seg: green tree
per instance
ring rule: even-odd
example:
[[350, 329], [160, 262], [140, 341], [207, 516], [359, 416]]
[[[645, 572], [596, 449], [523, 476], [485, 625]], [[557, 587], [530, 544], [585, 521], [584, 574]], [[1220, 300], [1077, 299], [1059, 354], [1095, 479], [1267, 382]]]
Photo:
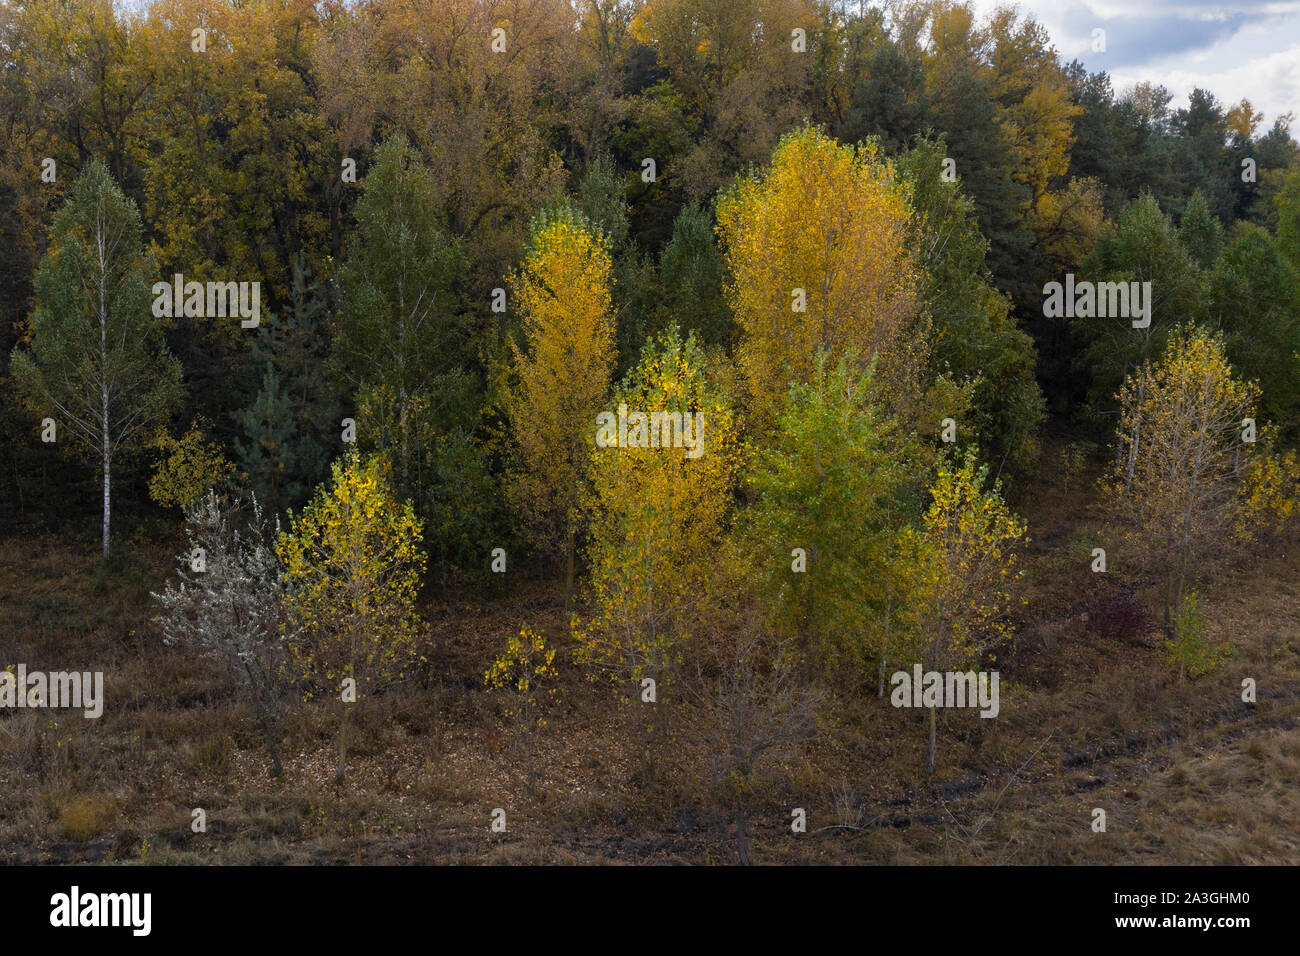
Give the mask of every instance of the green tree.
[[302, 487], [295, 482], [295, 476], [302, 471], [293, 438], [299, 426], [292, 413], [289, 398], [272, 363], [266, 362], [261, 386], [252, 404], [241, 416], [241, 426], [249, 441], [238, 446], [238, 456], [254, 492], [261, 495], [273, 512], [280, 511], [297, 498]]
[[1292, 165], [1283, 178], [1280, 187], [1274, 197], [1277, 220], [1276, 236], [1279, 247], [1295, 267], [1300, 269], [1300, 162]]
[[324, 479], [339, 430], [341, 408], [335, 379], [328, 373], [331, 350], [328, 291], [314, 279], [303, 255], [293, 264], [291, 292], [288, 307], [266, 317], [258, 328], [250, 357], [262, 373], [253, 401], [238, 417], [244, 440], [236, 442], [237, 458], [264, 506], [272, 513], [302, 505], [313, 487]]
[[413, 495], [422, 484], [416, 471], [423, 447], [428, 444], [439, 425], [463, 420], [466, 409], [445, 407], [446, 397], [464, 394], [466, 336], [461, 334], [458, 297], [454, 287], [461, 252], [441, 221], [442, 213], [435, 182], [416, 151], [398, 134], [381, 144], [356, 207], [357, 227], [338, 279], [344, 299], [335, 344], [343, 369], [357, 388], [363, 402], [368, 392], [385, 407], [381, 420], [362, 423], [362, 439], [392, 455], [402, 494]]
[[152, 313], [151, 284], [157, 270], [141, 239], [141, 221], [135, 205], [121, 193], [104, 165], [93, 162], [77, 180], [66, 203], [55, 217], [51, 248], [40, 264], [35, 283], [38, 306], [32, 318], [31, 350], [15, 349], [12, 362], [13, 377], [32, 410], [53, 418], [74, 449], [93, 456], [102, 469], [102, 555], [109, 557], [112, 501], [111, 484], [114, 461], [138, 449], [156, 425], [166, 420], [182, 399], [183, 387], [180, 366], [167, 350], [162, 336], [163, 324]]
[[715, 235], [713, 219], [708, 210], [693, 202], [683, 207], [674, 223], [671, 239], [664, 250], [660, 262], [660, 283], [663, 294], [660, 323], [674, 322], [684, 329], [696, 332], [705, 345], [731, 346], [735, 331], [735, 324], [723, 295], [723, 266]]
[[1014, 322], [1009, 298], [995, 288], [985, 263], [988, 242], [979, 234], [973, 202], [956, 182], [946, 182], [942, 175], [946, 150], [942, 141], [922, 141], [900, 158], [899, 167], [914, 181], [914, 206], [923, 226], [920, 263], [924, 270], [922, 296], [932, 320], [934, 344], [930, 356], [931, 375], [951, 374], [958, 382], [973, 383], [971, 433], [979, 442], [987, 458], [1022, 470], [1031, 467], [1038, 455], [1038, 428], [1044, 416], [1044, 401], [1035, 379], [1036, 354], [1032, 340]]
[[1259, 382], [1261, 411], [1281, 428], [1284, 440], [1292, 440], [1298, 434], [1300, 406], [1300, 276], [1263, 228], [1240, 222], [1209, 278], [1208, 318], [1224, 332], [1228, 356], [1238, 376]]
[[779, 416], [774, 439], [758, 452], [747, 480], [756, 502], [746, 511], [741, 525], [769, 601], [773, 624], [785, 635], [797, 636], [801, 653], [826, 665], [840, 662], [858, 668], [885, 655], [884, 640], [904, 606], [899, 595], [886, 585], [895, 529], [908, 520], [907, 484], [917, 477], [909, 440], [872, 397], [871, 370], [858, 371], [855, 356], [846, 352], [830, 370], [826, 351], [816, 357], [812, 382], [792, 385]]
[[1074, 318], [1071, 327], [1083, 345], [1079, 358], [1090, 373], [1089, 407], [1094, 417], [1114, 411], [1113, 399], [1124, 379], [1142, 364], [1160, 354], [1173, 328], [1180, 322], [1199, 319], [1204, 307], [1204, 278], [1153, 195], [1146, 194], [1126, 206], [1114, 227], [1101, 238], [1092, 254], [1081, 264], [1079, 279], [1097, 282], [1151, 282], [1150, 327], [1134, 329], [1131, 316]]
[[1221, 223], [1211, 212], [1200, 189], [1194, 191], [1188, 202], [1178, 229], [1178, 238], [1201, 269], [1211, 269], [1223, 246], [1223, 231]]

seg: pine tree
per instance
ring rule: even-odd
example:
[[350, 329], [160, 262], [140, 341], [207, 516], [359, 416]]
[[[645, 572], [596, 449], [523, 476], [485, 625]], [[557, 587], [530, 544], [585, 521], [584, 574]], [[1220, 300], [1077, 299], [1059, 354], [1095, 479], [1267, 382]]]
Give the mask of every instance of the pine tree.
[[685, 206], [674, 223], [672, 237], [663, 253], [660, 264], [663, 323], [673, 322], [685, 330], [697, 332], [705, 345], [730, 345], [735, 329], [735, 323], [724, 300], [722, 288], [723, 274], [722, 258], [716, 243], [713, 220], [709, 212], [696, 203]]
[[329, 373], [328, 292], [313, 276], [301, 253], [293, 264], [290, 306], [285, 312], [269, 316], [261, 325], [252, 349], [252, 358], [262, 373], [255, 399], [237, 416], [245, 441], [236, 443], [238, 459], [259, 498], [271, 513], [300, 505], [326, 474], [340, 417], [340, 406], [336, 386]]
[[1223, 227], [1211, 212], [1202, 193], [1198, 188], [1189, 199], [1178, 230], [1178, 238], [1201, 269], [1208, 269], [1212, 267], [1223, 246]]
[[282, 387], [273, 363], [269, 361], [265, 364], [261, 388], [251, 406], [242, 414], [241, 425], [250, 442], [239, 445], [239, 456], [251, 486], [272, 511], [279, 511], [296, 502], [303, 486], [294, 480], [300, 469], [293, 440], [296, 429], [291, 413], [288, 396]]

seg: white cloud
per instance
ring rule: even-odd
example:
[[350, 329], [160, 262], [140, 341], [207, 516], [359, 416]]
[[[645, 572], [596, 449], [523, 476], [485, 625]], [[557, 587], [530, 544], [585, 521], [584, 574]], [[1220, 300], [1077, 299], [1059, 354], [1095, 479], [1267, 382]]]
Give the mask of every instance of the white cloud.
[[[1174, 96], [1173, 106], [1183, 105], [1194, 87], [1206, 88], [1227, 105], [1245, 98], [1265, 114], [1265, 126], [1286, 111], [1300, 114], [1300, 0], [1240, 0], [1229, 5], [1212, 0], [1076, 0], [1062, 4], [1057, 0], [1024, 0], [1016, 5], [1044, 25], [1064, 59], [1079, 58], [1090, 71], [1107, 71], [1117, 91], [1143, 80], [1166, 86]], [[1107, 31], [1107, 52], [1091, 50], [1091, 30], [1097, 26]], [[997, 0], [973, 0], [982, 15], [1003, 4]]]

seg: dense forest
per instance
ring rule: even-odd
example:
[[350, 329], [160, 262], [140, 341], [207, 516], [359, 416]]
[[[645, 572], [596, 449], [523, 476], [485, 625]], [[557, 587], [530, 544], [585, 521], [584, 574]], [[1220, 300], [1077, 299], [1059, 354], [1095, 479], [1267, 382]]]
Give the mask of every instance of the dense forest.
[[[1006, 773], [1028, 781], [1035, 762], [1096, 760], [1116, 740], [1185, 740], [1243, 704], [1277, 760], [1300, 760], [1261, 708], [1294, 706], [1300, 686], [1292, 548], [1300, 514], [1300, 151], [1288, 124], [1202, 89], [1124, 88], [1058, 55], [1044, 27], [1010, 8], [982, 17], [955, 0], [868, 4], [796, 0], [0, 0], [0, 663], [105, 671], [106, 719], [52, 730], [34, 713], [3, 715], [0, 840], [20, 860], [112, 836], [114, 858], [200, 854], [190, 808], [224, 817], [229, 859], [281, 858], [280, 840], [332, 858], [787, 858], [792, 812], [843, 828], [833, 859], [907, 861], [1022, 852], [1021, 860], [1110, 860], [1068, 842], [1095, 832], [1095, 792], [1059, 827], [1026, 795], [1014, 833], [989, 822]], [[915, 668], [993, 677], [993, 720], [900, 690]], [[1223, 851], [1232, 860], [1295, 854], [1293, 801], [1255, 847]], [[412, 850], [411, 788], [455, 836]], [[951, 832], [947, 847], [873, 832], [899, 816]], [[487, 838], [514, 832], [516, 808], [533, 836], [524, 857]], [[685, 833], [638, 854], [610, 834]], [[948, 806], [976, 778], [996, 781], [984, 805]], [[577, 851], [557, 827], [607, 834]]]

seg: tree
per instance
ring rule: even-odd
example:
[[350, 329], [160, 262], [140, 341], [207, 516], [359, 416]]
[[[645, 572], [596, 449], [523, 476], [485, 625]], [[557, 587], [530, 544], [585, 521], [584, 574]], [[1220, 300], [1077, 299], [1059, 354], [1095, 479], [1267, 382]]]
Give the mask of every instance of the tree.
[[281, 511], [299, 490], [293, 483], [293, 476], [302, 471], [292, 439], [298, 428], [298, 422], [292, 415], [288, 396], [272, 364], [268, 362], [265, 366], [261, 386], [252, 404], [241, 416], [241, 427], [250, 440], [239, 445], [239, 459], [255, 492], [262, 494], [274, 513]]
[[521, 764], [526, 786], [532, 791], [536, 787], [535, 762], [535, 746], [538, 731], [546, 726], [547, 721], [540, 711], [543, 701], [553, 701], [558, 692], [555, 682], [558, 672], [554, 665], [556, 649], [548, 646], [543, 635], [525, 625], [521, 628], [518, 636], [511, 635], [507, 640], [505, 650], [495, 658], [483, 676], [484, 687], [503, 692], [508, 699], [505, 717], [513, 722], [516, 742], [524, 752]]
[[1265, 230], [1251, 224], [1239, 223], [1208, 279], [1208, 318], [1223, 332], [1229, 360], [1239, 378], [1256, 381], [1260, 387], [1260, 409], [1269, 420], [1280, 424], [1283, 440], [1289, 442], [1298, 434], [1300, 405], [1300, 274], [1287, 260]]
[[[586, 625], [575, 625], [580, 641], [578, 657], [593, 676], [605, 675], [635, 691], [645, 676], [665, 684], [679, 644], [692, 636], [698, 601], [729, 511], [740, 458], [736, 421], [727, 392], [710, 379], [706, 354], [692, 335], [683, 340], [674, 328], [645, 346], [640, 363], [621, 385], [600, 430], [613, 429], [612, 443], [597, 442], [590, 455], [590, 491], [583, 504], [590, 521], [586, 550], [595, 615]], [[619, 436], [618, 414], [627, 411], [626, 441]], [[633, 415], [645, 416], [639, 426]]]
[[1170, 333], [1179, 322], [1198, 319], [1204, 307], [1203, 276], [1178, 238], [1170, 220], [1150, 193], [1126, 205], [1114, 227], [1102, 237], [1091, 255], [1081, 264], [1079, 278], [1094, 282], [1151, 282], [1150, 327], [1133, 328], [1133, 316], [1076, 317], [1071, 327], [1084, 346], [1079, 357], [1092, 377], [1088, 395], [1089, 407], [1094, 418], [1113, 411], [1112, 400], [1125, 378], [1146, 361], [1160, 354]]
[[1211, 269], [1223, 246], [1223, 229], [1218, 219], [1211, 212], [1200, 189], [1194, 191], [1188, 202], [1178, 229], [1178, 238], [1200, 268], [1206, 270]]
[[420, 548], [421, 525], [409, 500], [401, 504], [392, 494], [387, 461], [376, 455], [363, 461], [355, 451], [332, 464], [330, 487], [322, 486], [300, 514], [289, 514], [289, 528], [278, 536], [276, 551], [283, 563], [286, 582], [283, 632], [287, 638], [288, 675], [304, 688], [304, 699], [338, 688], [335, 699], [343, 709], [338, 722], [336, 784], [341, 784], [346, 768], [352, 706], [359, 700], [409, 676], [423, 659], [417, 648], [423, 623], [415, 607], [426, 559]]
[[565, 204], [542, 214], [535, 223], [528, 257], [511, 281], [522, 322], [523, 346], [512, 342], [516, 380], [506, 391], [505, 406], [517, 444], [520, 466], [509, 478], [509, 495], [543, 547], [564, 554], [567, 589], [572, 590], [578, 524], [577, 507], [594, 431], [595, 415], [608, 389], [614, 358], [615, 333], [611, 289], [611, 262], [604, 236], [594, 232], [585, 218]]
[[235, 469], [224, 457], [218, 444], [205, 439], [198, 423], [193, 422], [187, 432], [180, 438], [171, 437], [164, 429], [160, 429], [151, 443], [160, 452], [160, 459], [149, 483], [150, 497], [164, 507], [174, 506], [187, 509], [196, 502], [208, 491], [223, 485]]
[[[1023, 300], [1031, 281], [1023, 264], [1034, 255], [1032, 235], [1024, 228], [1035, 198], [1031, 172], [1024, 164], [1024, 146], [1032, 131], [1022, 131], [1009, 113], [1016, 104], [1014, 96], [1006, 95], [1006, 104], [998, 98], [1003, 83], [989, 61], [992, 40], [988, 31], [977, 26], [973, 8], [950, 1], [901, 6], [893, 28], [905, 56], [921, 65], [924, 73], [927, 108], [924, 124], [944, 133], [950, 157], [970, 194], [976, 197], [980, 231], [990, 242], [989, 263], [1001, 289]], [[1052, 105], [1051, 97], [1044, 97], [1044, 105]]]
[[[971, 663], [1010, 635], [1011, 625], [1005, 617], [1011, 601], [1009, 586], [1015, 577], [1015, 547], [1024, 537], [1027, 525], [1005, 505], [997, 481], [989, 487], [988, 466], [979, 464], [970, 450], [960, 460], [942, 460], [929, 490], [930, 500], [920, 532], [909, 533], [900, 553], [917, 564], [917, 598], [925, 603], [917, 638], [920, 661], [925, 671], [952, 671]], [[934, 706], [929, 707], [929, 741], [925, 773], [934, 773], [936, 746], [936, 715]]]
[[305, 684], [307, 697], [350, 677], [355, 681], [358, 698], [408, 676], [418, 658], [417, 643], [422, 623], [415, 606], [425, 559], [420, 547], [421, 527], [410, 502], [401, 503], [393, 497], [386, 463], [377, 455], [363, 460], [355, 452], [332, 464], [330, 485], [320, 487], [302, 513], [290, 514], [288, 528], [279, 535], [276, 550], [284, 564], [287, 583], [286, 609], [291, 675]]
[[[230, 275], [260, 277], [265, 301], [283, 302], [289, 297], [294, 261], [302, 252], [316, 269], [325, 264], [332, 222], [338, 219], [337, 144], [318, 103], [319, 78], [310, 74], [311, 56], [321, 39], [319, 7], [299, 1], [249, 5], [228, 0], [169, 0], [145, 5], [137, 17], [121, 17], [130, 31], [132, 55], [140, 61], [137, 92], [107, 100], [113, 107], [136, 106], [127, 129], [130, 163], [138, 172], [144, 208], [164, 276], [179, 271], [196, 280], [217, 280]], [[222, 340], [228, 351], [235, 332], [220, 327], [206, 330], [206, 345]], [[193, 50], [191, 31], [198, 26], [208, 31], [206, 50]], [[165, 52], [170, 69], [157, 70], [154, 59]], [[214, 418], [228, 394], [205, 409]]]
[[[553, 129], [562, 119], [552, 101], [570, 80], [566, 74], [578, 36], [575, 6], [560, 0], [412, 0], [408, 2], [358, 4], [326, 20], [322, 41], [311, 48], [310, 72], [318, 87], [322, 114], [334, 127], [345, 156], [366, 152], [379, 131], [402, 130], [430, 165], [450, 234], [465, 244], [468, 287], [487, 295], [526, 242], [530, 217], [563, 184], [564, 164], [551, 145]], [[494, 28], [506, 30], [504, 53], [496, 53], [491, 42]]]
[[710, 657], [715, 676], [711, 679], [698, 667], [689, 688], [707, 718], [699, 729], [705, 736], [717, 785], [725, 805], [734, 815], [739, 864], [750, 865], [749, 819], [769, 765], [786, 759], [817, 728], [816, 712], [822, 698], [802, 682], [781, 644], [770, 639], [754, 619], [742, 620]]
[[1167, 630], [1171, 616], [1181, 608], [1188, 584], [1204, 573], [1205, 563], [1231, 546], [1240, 503], [1239, 482], [1249, 447], [1243, 440], [1244, 419], [1253, 418], [1259, 387], [1237, 380], [1228, 364], [1222, 339], [1190, 325], [1177, 329], [1159, 360], [1145, 365], [1125, 382], [1118, 396], [1122, 408], [1117, 436], [1119, 451], [1114, 472], [1104, 487], [1108, 504], [1125, 537], [1125, 552], [1134, 567], [1155, 575], [1161, 583]]
[[103, 165], [93, 162], [77, 180], [66, 203], [54, 219], [51, 248], [42, 261], [34, 284], [39, 305], [31, 320], [31, 350], [15, 349], [12, 364], [13, 377], [32, 410], [50, 415], [72, 440], [72, 447], [95, 456], [102, 468], [102, 556], [107, 561], [110, 545], [112, 467], [117, 459], [136, 450], [157, 424], [165, 420], [179, 403], [183, 390], [180, 367], [162, 341], [163, 324], [152, 314], [151, 284], [157, 269], [141, 243], [141, 220], [134, 203], [122, 194]]
[[663, 293], [660, 322], [665, 326], [675, 323], [688, 332], [696, 332], [704, 345], [731, 346], [736, 327], [723, 296], [723, 264], [716, 242], [714, 221], [709, 211], [698, 204], [692, 203], [683, 207], [673, 225], [672, 235], [660, 259], [660, 282]]
[[1234, 203], [1232, 182], [1240, 182], [1240, 166], [1233, 168], [1227, 146], [1229, 139], [1228, 118], [1218, 100], [1207, 90], [1196, 88], [1188, 95], [1188, 107], [1175, 111], [1170, 122], [1170, 130], [1178, 138], [1178, 161], [1173, 168], [1180, 187], [1179, 195], [1187, 196], [1200, 189], [1211, 213], [1222, 220], [1232, 215]]
[[300, 255], [292, 267], [292, 282], [289, 306], [264, 318], [252, 343], [251, 358], [262, 377], [253, 399], [238, 417], [244, 440], [235, 442], [237, 458], [263, 505], [273, 513], [281, 513], [289, 507], [301, 507], [314, 487], [326, 476], [342, 414], [336, 381], [328, 372], [332, 347], [328, 295], [324, 287], [314, 280], [304, 257]]
[[[357, 229], [339, 277], [344, 302], [335, 343], [341, 363], [362, 395], [379, 390], [391, 407], [391, 416], [362, 430], [378, 449], [392, 454], [403, 494], [412, 495], [422, 484], [415, 469], [422, 447], [430, 442], [439, 420], [431, 417], [435, 399], [461, 391], [454, 386], [463, 378], [464, 341], [457, 319], [458, 301], [452, 285], [460, 263], [458, 247], [440, 224], [442, 213], [433, 178], [419, 156], [400, 135], [391, 137], [376, 151], [375, 165], [364, 180], [364, 193], [357, 205]], [[455, 408], [447, 418], [454, 422], [465, 412]]]
[[740, 179], [717, 201], [718, 226], [730, 275], [725, 290], [740, 330], [738, 361], [746, 383], [752, 424], [760, 430], [772, 426], [790, 383], [810, 381], [818, 349], [827, 349], [832, 364], [846, 348], [853, 348], [862, 366], [877, 359], [876, 385], [883, 388], [889, 410], [912, 412], [924, 355], [924, 328], [917, 323], [919, 275], [912, 248], [911, 190], [870, 142], [855, 149], [839, 145], [814, 128], [805, 127], [782, 138], [766, 170]]
[[[977, 438], [987, 458], [1027, 470], [1038, 456], [1038, 428], [1044, 416], [1044, 401], [1035, 379], [1036, 354], [1032, 340], [1014, 322], [1009, 298], [995, 288], [986, 264], [987, 242], [978, 231], [973, 201], [956, 182], [945, 181], [942, 175], [946, 150], [942, 141], [921, 141], [899, 159], [899, 166], [914, 182], [914, 207], [922, 223], [918, 259], [923, 271], [921, 294], [932, 323], [934, 344], [930, 354], [930, 374], [936, 378], [945, 374], [970, 387], [971, 423], [962, 422], [966, 435]], [[946, 416], [956, 409], [943, 409]]]
[[162, 593], [151, 594], [160, 606], [165, 643], [191, 647], [222, 662], [252, 707], [278, 776], [283, 770], [279, 749], [279, 728], [284, 704], [277, 670], [283, 658], [282, 615], [283, 588], [278, 558], [255, 495], [249, 499], [247, 515], [241, 515], [242, 503], [226, 506], [212, 490], [186, 508], [186, 534], [190, 549], [178, 556], [178, 582], [167, 581]]
[[[803, 0], [654, 0], [643, 5], [631, 25], [633, 35], [655, 51], [656, 60], [680, 95], [685, 112], [699, 124], [701, 133], [666, 171], [671, 178], [684, 180], [689, 197], [698, 200], [713, 194], [743, 168], [767, 157], [784, 131], [790, 130], [813, 106], [808, 97], [810, 62], [821, 55], [823, 28], [833, 19], [827, 10]], [[791, 29], [804, 28], [807, 51], [793, 52]]]
[[1280, 187], [1274, 197], [1274, 202], [1277, 218], [1276, 238], [1279, 247], [1297, 269], [1300, 269], [1300, 164], [1293, 164], [1282, 179]]
[[[655, 288], [655, 271], [652, 262], [629, 236], [629, 210], [625, 177], [621, 177], [608, 154], [601, 152], [589, 163], [578, 185], [574, 207], [590, 225], [593, 233], [602, 235], [612, 262], [612, 292], [616, 318], [616, 338], [618, 354], [618, 374], [622, 374], [636, 362], [641, 346], [653, 330], [652, 319], [658, 299]], [[561, 197], [557, 202], [562, 206], [567, 200]]]
[[[873, 401], [870, 370], [860, 373], [853, 353], [842, 354], [833, 370], [827, 368], [827, 353], [819, 353], [811, 383], [792, 385], [780, 414], [773, 440], [758, 451], [747, 479], [755, 501], [741, 521], [776, 631], [796, 640], [806, 664], [845, 665], [859, 670], [884, 656], [884, 638], [894, 624], [900, 597], [884, 586], [896, 527], [906, 519], [906, 484], [917, 475], [912, 445], [891, 418]], [[794, 568], [794, 549], [802, 551], [802, 567]]]

